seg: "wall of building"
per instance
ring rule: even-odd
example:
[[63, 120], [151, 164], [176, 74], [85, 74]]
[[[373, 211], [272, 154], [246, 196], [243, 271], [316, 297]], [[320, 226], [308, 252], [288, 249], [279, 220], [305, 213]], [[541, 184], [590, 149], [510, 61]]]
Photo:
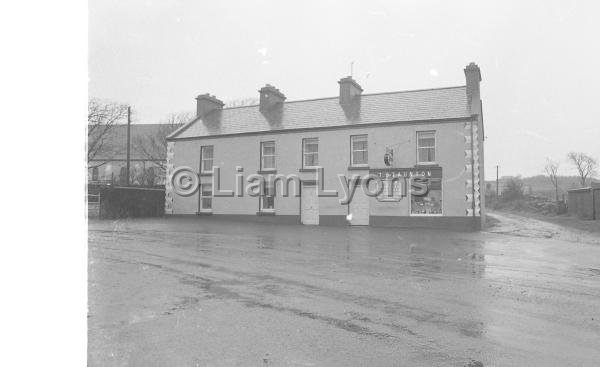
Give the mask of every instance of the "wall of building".
[[581, 189], [568, 190], [568, 215], [575, 216], [584, 219], [600, 219], [600, 188], [581, 188]]
[[596, 220], [600, 220], [600, 188], [594, 188], [593, 191], [594, 212], [594, 219]]
[[477, 165], [479, 169], [479, 179], [478, 183], [480, 192], [479, 195], [480, 201], [479, 205], [482, 226], [486, 225], [485, 224], [486, 215], [486, 206], [485, 202], [486, 198], [485, 172], [485, 168], [483, 162], [485, 162], [484, 157], [484, 146], [485, 134], [483, 122], [483, 115], [479, 113], [477, 122], [478, 124], [478, 150], [479, 154]]
[[[465, 168], [465, 121], [440, 123], [401, 124], [370, 127], [344, 128], [301, 132], [285, 132], [253, 135], [207, 138], [192, 140], [178, 140], [173, 143], [172, 163], [174, 168], [186, 165], [198, 172], [200, 165], [200, 146], [205, 145], [214, 145], [214, 165], [221, 167], [221, 189], [235, 189], [236, 166], [243, 166], [245, 178], [250, 174], [258, 172], [260, 167], [260, 141], [275, 141], [276, 151], [276, 169], [278, 174], [297, 174], [304, 180], [315, 179], [315, 172], [299, 172], [302, 167], [302, 139], [319, 137], [319, 164], [325, 168], [325, 189], [341, 190], [338, 174], [345, 174], [348, 178], [354, 174], [367, 175], [367, 170], [356, 171], [347, 169], [350, 165], [350, 136], [368, 134], [369, 168], [386, 168], [383, 159], [387, 147], [394, 150], [394, 167], [408, 168], [415, 166], [417, 161], [416, 136], [417, 131], [436, 130], [436, 161], [442, 167], [443, 217], [465, 217], [468, 208], [465, 198], [467, 193], [466, 180], [472, 176]], [[213, 199], [213, 214], [256, 215], [259, 209], [259, 198], [247, 196], [241, 197], [217, 197]], [[386, 203], [370, 198], [370, 216], [410, 216], [410, 198], [406, 197], [398, 202]], [[340, 204], [338, 197], [319, 197], [320, 216], [344, 216], [348, 214], [348, 206]], [[197, 192], [187, 198], [173, 194], [173, 214], [197, 214], [199, 199]], [[296, 197], [281, 197], [279, 191], [275, 200], [276, 215], [300, 216], [300, 200]], [[211, 182], [212, 176], [201, 176], [201, 182]]]

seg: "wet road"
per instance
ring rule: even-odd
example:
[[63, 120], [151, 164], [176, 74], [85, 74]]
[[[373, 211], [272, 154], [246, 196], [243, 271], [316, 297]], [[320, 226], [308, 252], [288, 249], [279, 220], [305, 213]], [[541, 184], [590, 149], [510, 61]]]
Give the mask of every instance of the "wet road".
[[89, 221], [89, 366], [467, 366], [538, 366], [600, 366], [600, 246], [594, 237], [563, 234], [550, 236], [500, 229], [493, 233], [463, 233], [359, 227], [317, 227], [266, 225], [180, 218], [113, 221]]

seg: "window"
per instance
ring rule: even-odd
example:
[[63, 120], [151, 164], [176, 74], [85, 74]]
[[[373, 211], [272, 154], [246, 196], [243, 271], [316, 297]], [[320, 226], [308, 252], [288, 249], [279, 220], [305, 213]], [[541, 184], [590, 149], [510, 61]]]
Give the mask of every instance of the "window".
[[261, 170], [275, 170], [275, 141], [268, 141], [266, 142], [261, 142]]
[[121, 185], [125, 185], [127, 182], [127, 171], [126, 167], [121, 167], [120, 170], [119, 178], [119, 182]]
[[417, 163], [435, 163], [435, 147], [436, 143], [435, 138], [435, 131], [427, 131], [423, 132], [417, 132]]
[[308, 138], [303, 140], [303, 168], [309, 168], [318, 166], [319, 163], [318, 158], [318, 138]]
[[351, 136], [351, 166], [364, 166], [368, 165], [368, 148], [367, 135], [358, 135], [356, 136]]
[[270, 212], [274, 211], [275, 193], [275, 188], [274, 183], [265, 182], [263, 186], [262, 193], [260, 197], [260, 211]]
[[201, 149], [201, 172], [204, 173], [208, 173], [212, 172], [213, 164], [213, 146], [202, 146]]
[[203, 211], [212, 211], [212, 185], [211, 183], [207, 183], [205, 184], [201, 184], [201, 205], [200, 210]]
[[145, 174], [148, 187], [149, 186], [153, 186], [155, 185], [156, 177], [155, 172], [153, 167], [148, 167], [150, 168], [146, 169], [146, 174]]
[[98, 167], [93, 167], [92, 172], [92, 181], [96, 181], [98, 180], [99, 172]]
[[440, 179], [413, 178], [413, 180], [418, 180], [427, 184], [427, 192], [422, 195], [415, 195], [411, 193], [411, 215], [442, 215], [442, 188]]
[[389, 177], [382, 178], [382, 192], [378, 195], [377, 200], [380, 201], [399, 202], [402, 198], [402, 185], [401, 178], [395, 177], [396, 178]]

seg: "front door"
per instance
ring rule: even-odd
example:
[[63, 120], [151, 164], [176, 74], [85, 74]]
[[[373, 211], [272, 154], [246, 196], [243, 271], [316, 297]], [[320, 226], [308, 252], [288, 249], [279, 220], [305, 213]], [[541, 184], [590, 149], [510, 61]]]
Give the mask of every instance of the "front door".
[[349, 204], [349, 219], [351, 225], [369, 225], [369, 198], [363, 190], [361, 185], [359, 181], [357, 181], [356, 186], [353, 197]]
[[302, 184], [301, 201], [301, 220], [302, 224], [309, 225], [319, 225], [319, 205], [317, 193], [317, 187], [314, 185], [308, 185]]

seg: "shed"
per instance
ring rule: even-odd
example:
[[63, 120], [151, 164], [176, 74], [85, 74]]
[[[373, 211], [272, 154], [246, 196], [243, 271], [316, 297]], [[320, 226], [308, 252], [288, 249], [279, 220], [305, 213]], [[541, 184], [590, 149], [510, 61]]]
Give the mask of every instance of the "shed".
[[568, 211], [569, 215], [585, 219], [600, 220], [600, 188], [596, 187], [588, 187], [586, 188], [572, 189], [568, 191]]

